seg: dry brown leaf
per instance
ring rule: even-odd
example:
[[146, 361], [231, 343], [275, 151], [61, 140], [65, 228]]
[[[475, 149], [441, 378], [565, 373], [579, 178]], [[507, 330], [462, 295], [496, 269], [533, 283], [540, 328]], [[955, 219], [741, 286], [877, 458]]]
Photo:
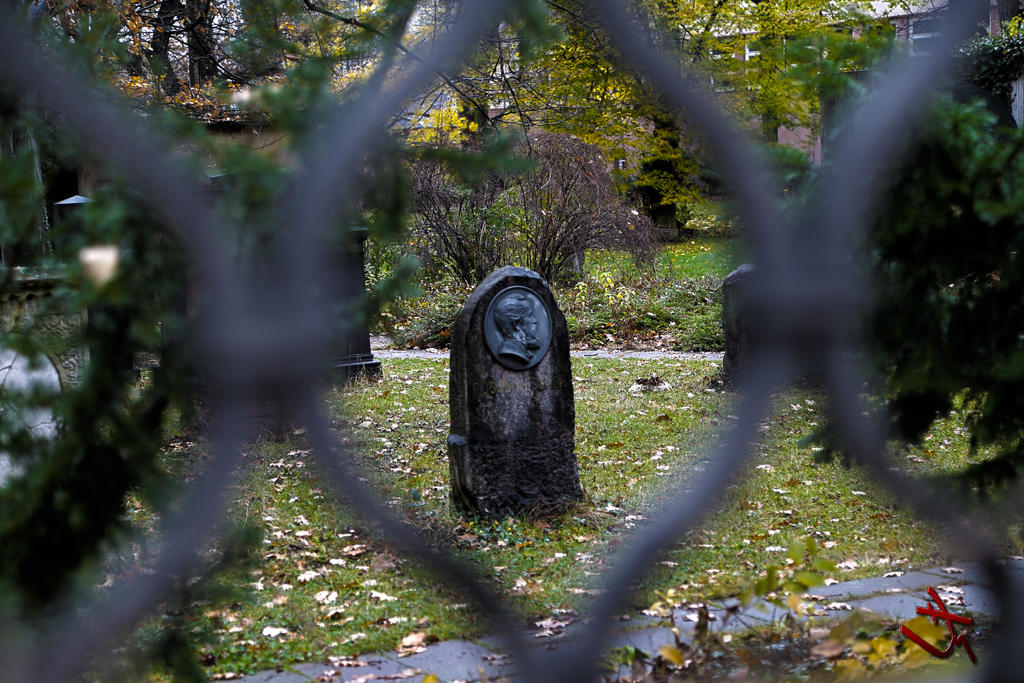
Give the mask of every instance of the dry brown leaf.
[[331, 666], [340, 668], [351, 667], [359, 667], [366, 666], [368, 662], [359, 661], [355, 655], [350, 656], [328, 656], [328, 660]]
[[378, 573], [386, 571], [395, 567], [395, 562], [389, 557], [383, 554], [379, 554], [374, 556], [370, 563], [370, 568], [374, 573]]
[[399, 645], [395, 648], [400, 658], [425, 651], [426, 647], [427, 636], [425, 632], [421, 631], [416, 631], [410, 633], [402, 639]]
[[831, 659], [838, 657], [845, 651], [846, 647], [845, 643], [830, 639], [817, 644], [810, 649], [813, 656]]
[[498, 653], [500, 654], [486, 654], [481, 657], [483, 661], [497, 665], [510, 664], [510, 658], [508, 654]]

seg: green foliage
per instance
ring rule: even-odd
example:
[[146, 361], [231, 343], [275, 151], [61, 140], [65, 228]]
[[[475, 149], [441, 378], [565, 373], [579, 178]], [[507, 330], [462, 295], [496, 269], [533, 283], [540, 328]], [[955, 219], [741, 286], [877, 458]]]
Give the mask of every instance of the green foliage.
[[1024, 251], [1024, 134], [1019, 130], [994, 133], [994, 118], [979, 104], [960, 105], [945, 99], [935, 105], [924, 135], [889, 184], [871, 242], [879, 307], [872, 334], [878, 359], [888, 373], [897, 436], [913, 441], [921, 438], [933, 422], [950, 410], [959, 396], [971, 414], [972, 447], [995, 445], [1000, 454], [962, 472], [964, 483], [985, 487], [1017, 477], [1024, 463], [1024, 335], [1024, 305], [1019, 295], [1024, 285], [1020, 256]]
[[810, 589], [824, 584], [830, 573], [837, 571], [835, 564], [826, 558], [818, 557], [819, 546], [812, 537], [796, 538], [790, 544], [787, 550], [788, 563], [784, 566], [768, 566], [764, 574], [744, 594], [741, 601], [745, 606], [759, 598], [801, 617], [806, 609], [800, 600], [800, 596]]
[[960, 52], [958, 65], [965, 79], [978, 85], [995, 94], [1006, 102], [1010, 101], [1012, 82], [1024, 75], [1024, 31], [1021, 27], [1020, 17], [1015, 17], [999, 34], [975, 38], [964, 45]]
[[[62, 225], [64, 256], [87, 244], [118, 244], [122, 255], [113, 280], [103, 284], [90, 283], [77, 263], [51, 264], [46, 234], [18, 228], [35, 222], [42, 203], [42, 186], [27, 184], [20, 188], [22, 201], [7, 203], [3, 231], [5, 245], [18, 245], [23, 269], [5, 268], [4, 287], [15, 288], [18, 280], [41, 271], [30, 266], [48, 265], [65, 280], [48, 302], [41, 302], [33, 318], [5, 331], [2, 345], [38, 360], [45, 351], [68, 351], [58, 343], [90, 348], [90, 358], [81, 384], [53, 397], [6, 387], [0, 396], [6, 416], [15, 415], [28, 406], [53, 410], [62, 426], [53, 442], [27, 434], [25, 426], [5, 420], [0, 442], [21, 470], [0, 489], [0, 590], [15, 596], [22, 617], [38, 617], [96, 562], [101, 547], [120, 538], [125, 529], [122, 504], [127, 493], [135, 489], [152, 498], [165, 483], [153, 460], [164, 444], [162, 426], [171, 407], [187, 412], [192, 368], [182, 349], [169, 349], [150, 386], [133, 393], [132, 361], [134, 352], [155, 349], [159, 342], [158, 323], [162, 321], [168, 329], [180, 326], [169, 306], [182, 264], [176, 250], [162, 240], [138, 198], [127, 187], [114, 185], [95, 196], [96, 202], [82, 210], [73, 224]], [[79, 336], [59, 343], [45, 325], [45, 316], [89, 309], [89, 322]], [[32, 174], [30, 159], [19, 155], [3, 158], [5, 182]], [[35, 137], [43, 152], [60, 138]], [[4, 121], [10, 126], [34, 117], [28, 113]]]
[[397, 345], [401, 347], [442, 348], [449, 346], [451, 332], [457, 315], [473, 289], [448, 278], [427, 285], [427, 294], [419, 297], [400, 298], [386, 307], [383, 314]]
[[[18, 325], [4, 324], [1, 344], [42, 367], [44, 352], [89, 349], [80, 383], [56, 395], [36, 389], [22, 391], [9, 383], [0, 388], [0, 447], [16, 467], [0, 488], [0, 603], [12, 632], [21, 628], [29, 638], [75, 590], [97, 588], [109, 570], [119, 582], [129, 573], [147, 570], [148, 557], [134, 558], [130, 572], [118, 572], [124, 544], [137, 532], [125, 501], [137, 501], [157, 520], [171, 518], [179, 502], [181, 479], [173, 475], [180, 453], [167, 454], [169, 432], [196, 434], [206, 417], [196, 411], [202, 392], [194, 351], [183, 344], [193, 320], [181, 309], [186, 289], [192, 289], [194, 314], [208, 294], [198, 282], [187, 283], [190, 269], [174, 240], [129, 177], [83, 149], [56, 113], [40, 111], [36, 102], [14, 99], [6, 89], [0, 92], [0, 194], [0, 244], [3, 250], [0, 287], [8, 295], [24, 277], [55, 276], [62, 284]], [[213, 182], [221, 234], [239, 268], [250, 274], [264, 268], [282, 236], [276, 210], [294, 177], [281, 160], [300, 146], [319, 122], [313, 115], [326, 102], [332, 73], [322, 61], [307, 60], [290, 73], [286, 85], [255, 90], [252, 97], [283, 138], [277, 158], [242, 141], [213, 141], [194, 121], [157, 109], [146, 112], [153, 136], [198, 153], [181, 159], [202, 179], [211, 162], [219, 174]], [[399, 145], [370, 160], [357, 204], [376, 244], [394, 243], [403, 236], [409, 200]], [[125, 60], [124, 46], [106, 24], [83, 9], [71, 18], [83, 28], [71, 41], [61, 32], [43, 33], [38, 40], [77, 64], [76, 78], [91, 70], [108, 79]], [[262, 50], [294, 46], [278, 21], [284, 13], [301, 11], [297, 2], [270, 6], [249, 4], [243, 10], [252, 14], [245, 37], [254, 69], [278, 70], [281, 59]], [[220, 572], [241, 567], [257, 545], [249, 534], [244, 543], [222, 538], [193, 570], [208, 579], [183, 585], [171, 603], [183, 609], [196, 600], [209, 599]], [[168, 619], [154, 628], [144, 650], [170, 667], [176, 679], [203, 678], [180, 631], [181, 620]], [[76, 166], [101, 182], [79, 189], [95, 201], [55, 226], [47, 202], [55, 170]], [[411, 262], [381, 257], [371, 303], [378, 304], [402, 291], [412, 272]], [[77, 258], [81, 247], [113, 244], [119, 259], [109, 282], [90, 279]], [[60, 424], [54, 439], [40, 438], [16, 417], [27, 408], [52, 409]], [[45, 316], [88, 311], [88, 320], [67, 341], [55, 340]], [[133, 358], [140, 352], [159, 355], [159, 363], [141, 384], [133, 372]], [[349, 215], [336, 222], [331, 243], [344, 244], [354, 219]], [[152, 549], [161, 547], [163, 529], [152, 523]], [[388, 3], [387, 17], [394, 19], [401, 3]]]

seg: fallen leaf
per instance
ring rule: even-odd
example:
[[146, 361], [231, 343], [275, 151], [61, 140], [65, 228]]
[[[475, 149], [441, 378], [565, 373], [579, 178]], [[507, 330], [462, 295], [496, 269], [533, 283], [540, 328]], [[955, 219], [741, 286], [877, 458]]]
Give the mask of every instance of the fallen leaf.
[[836, 662], [833, 671], [838, 674], [838, 680], [842, 681], [847, 680], [859, 680], [863, 678], [865, 674], [865, 668], [861, 662], [855, 659], [844, 659]]
[[400, 657], [407, 656], [425, 651], [426, 647], [427, 636], [425, 632], [421, 631], [416, 631], [410, 633], [402, 639], [396, 649]]
[[483, 661], [493, 664], [501, 665], [510, 663], [510, 658], [508, 654], [499, 653], [497, 654], [485, 654], [481, 657]]
[[853, 609], [848, 603], [843, 602], [831, 602], [824, 605], [823, 609], [827, 611], [840, 611], [844, 610], [848, 611]]
[[371, 571], [378, 573], [386, 571], [395, 567], [395, 563], [391, 558], [386, 555], [380, 554], [382, 555], [375, 555], [370, 564]]
[[338, 597], [338, 593], [335, 591], [325, 591], [327, 590], [318, 592], [314, 595], [315, 600], [322, 605], [326, 605], [334, 603]]
[[388, 680], [402, 680], [416, 677], [423, 672], [419, 669], [412, 669], [410, 668], [394, 674], [368, 674], [352, 678], [350, 683], [368, 683], [369, 681]]
[[811, 648], [811, 654], [817, 657], [832, 659], [840, 656], [845, 651], [846, 647], [845, 643], [830, 639], [816, 645]]
[[563, 629], [575, 620], [571, 618], [560, 620], [550, 617], [543, 620], [535, 622], [535, 627], [543, 629]]
[[533, 579], [527, 580], [523, 578], [517, 578], [513, 588], [513, 592], [525, 594], [535, 594], [543, 591], [540, 581]]
[[358, 667], [367, 666], [368, 662], [359, 661], [355, 655], [349, 656], [328, 656], [328, 660], [331, 666], [343, 668], [348, 667]]
[[665, 644], [659, 647], [659, 656], [677, 666], [682, 666], [684, 660], [683, 655], [677, 647]]
[[277, 637], [290, 634], [290, 631], [284, 628], [273, 626], [266, 626], [262, 631], [262, 635], [266, 637], [276, 638]]

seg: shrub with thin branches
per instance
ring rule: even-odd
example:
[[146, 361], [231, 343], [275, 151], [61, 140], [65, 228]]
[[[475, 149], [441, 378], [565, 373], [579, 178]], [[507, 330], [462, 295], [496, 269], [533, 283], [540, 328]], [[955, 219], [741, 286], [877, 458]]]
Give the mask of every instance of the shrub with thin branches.
[[656, 246], [654, 225], [647, 217], [625, 205], [614, 191], [608, 166], [597, 148], [567, 134], [535, 132], [520, 142], [519, 153], [533, 162], [533, 170], [519, 174], [490, 173], [475, 185], [460, 183], [446, 166], [436, 161], [419, 161], [414, 168], [414, 234], [425, 265], [447, 272], [466, 284], [475, 285], [496, 268], [510, 264], [529, 267], [551, 282], [579, 271], [588, 248], [609, 247], [626, 249], [640, 261], [648, 261]]

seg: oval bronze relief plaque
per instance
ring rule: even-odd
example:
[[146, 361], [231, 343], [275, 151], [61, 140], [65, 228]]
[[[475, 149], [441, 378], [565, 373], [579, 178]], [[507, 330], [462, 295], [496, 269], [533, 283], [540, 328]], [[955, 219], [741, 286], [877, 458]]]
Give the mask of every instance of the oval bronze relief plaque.
[[552, 330], [550, 313], [544, 301], [531, 289], [520, 286], [512, 286], [499, 291], [490, 302], [484, 318], [484, 335], [489, 349], [498, 362], [505, 367], [514, 370], [524, 370], [534, 366], [544, 357], [550, 344]]

